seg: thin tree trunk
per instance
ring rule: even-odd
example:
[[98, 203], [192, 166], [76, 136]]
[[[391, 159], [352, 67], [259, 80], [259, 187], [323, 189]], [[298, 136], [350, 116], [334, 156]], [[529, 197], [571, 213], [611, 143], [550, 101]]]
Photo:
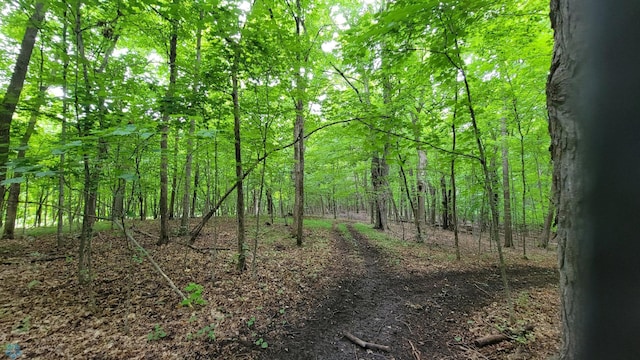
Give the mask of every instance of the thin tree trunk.
[[233, 105], [234, 127], [236, 172], [237, 212], [237, 245], [238, 257], [237, 270], [242, 273], [246, 268], [245, 226], [244, 198], [243, 187], [243, 176], [241, 149], [240, 116], [238, 85], [238, 79], [239, 45], [235, 44], [235, 50], [232, 69], [232, 97]]
[[[297, 56], [296, 87], [297, 94], [295, 102], [296, 118], [294, 126], [294, 140], [298, 140], [294, 148], [294, 160], [295, 164], [294, 175], [295, 190], [292, 228], [293, 234], [296, 239], [297, 246], [302, 246], [303, 240], [304, 199], [304, 157], [305, 153], [304, 136], [304, 125], [305, 121], [304, 112], [306, 105], [304, 98], [306, 91], [306, 81], [302, 71], [301, 67], [308, 62], [308, 53], [304, 55], [300, 53]], [[301, 44], [306, 31], [301, 0], [297, 0], [296, 3], [297, 12], [295, 16], [296, 26], [296, 34], [298, 39], [298, 43]]]
[[173, 20], [171, 25], [172, 31], [170, 41], [169, 63], [170, 71], [170, 79], [168, 88], [165, 96], [167, 105], [163, 110], [160, 147], [161, 151], [160, 172], [160, 199], [159, 203], [160, 209], [160, 233], [158, 245], [168, 244], [169, 240], [169, 211], [167, 202], [168, 198], [168, 140], [170, 113], [172, 112], [171, 106], [173, 103], [173, 96], [177, 78], [177, 64], [176, 66], [178, 29], [177, 21]]
[[551, 229], [555, 211], [552, 199], [551, 201], [550, 199], [548, 211], [544, 222], [543, 229], [538, 245], [540, 247], [546, 249], [548, 248], [551, 234]]
[[[184, 186], [184, 192], [182, 202], [182, 213], [180, 229], [180, 234], [184, 235], [188, 233], [188, 227], [190, 214], [191, 178], [191, 174], [193, 158], [193, 138], [195, 131], [195, 119], [193, 116], [190, 120], [189, 133], [187, 137], [187, 151], [185, 167]], [[194, 95], [199, 99], [200, 86], [199, 77], [201, 58], [201, 50], [202, 28], [201, 24], [204, 14], [202, 10], [199, 13], [199, 17], [198, 28], [196, 36], [196, 59], [194, 71], [195, 75], [194, 88]]]
[[429, 211], [429, 222], [432, 227], [436, 224], [436, 205], [437, 201], [436, 196], [436, 189], [429, 181], [427, 184], [431, 199], [431, 205]]
[[449, 217], [449, 212], [450, 206], [449, 197], [447, 193], [447, 187], [445, 177], [446, 176], [442, 175], [440, 180], [441, 184], [442, 202], [442, 230], [450, 230]]
[[[456, 260], [461, 260], [461, 256], [459, 244], [459, 235], [457, 209], [457, 193], [455, 175], [455, 165], [456, 155], [453, 155], [451, 161], [451, 190], [452, 194], [451, 198], [452, 210], [452, 215], [454, 235], [454, 241], [456, 252]], [[456, 89], [454, 111], [452, 121], [452, 153], [455, 153], [456, 149], [456, 141], [457, 139], [456, 126], [458, 94], [457, 86]]]
[[[501, 244], [499, 240], [499, 215], [497, 202], [494, 193], [492, 177], [487, 164], [485, 150], [482, 141], [474, 110], [470, 88], [465, 69], [459, 65], [447, 54], [445, 54], [450, 62], [459, 72], [462, 78], [467, 99], [467, 104], [478, 149], [479, 157], [479, 161], [483, 170], [485, 190], [489, 199], [489, 203], [492, 221], [491, 236], [491, 240], [495, 242], [498, 250], [500, 270], [505, 292], [505, 299], [507, 302], [509, 310], [509, 322], [514, 323], [514, 309], [510, 289], [506, 272], [506, 264]], [[458, 40], [455, 38], [455, 47], [459, 63], [463, 65], [458, 45]]]
[[[67, 51], [67, 38], [68, 22], [66, 0], [65, 2], [65, 9], [63, 13], [62, 45], [63, 53], [63, 71], [62, 76], [63, 80], [62, 89], [63, 94], [62, 107], [61, 131], [60, 136], [61, 141], [66, 141], [67, 122], [68, 110], [68, 100], [67, 96], [68, 92], [68, 77], [69, 57]], [[57, 205], [58, 209], [57, 218], [57, 232], [56, 236], [57, 240], [57, 247], [61, 248], [63, 244], [63, 220], [65, 204], [65, 179], [64, 175], [65, 171], [65, 153], [62, 151], [59, 157], [58, 176], [58, 198]]]
[[176, 130], [174, 140], [174, 144], [172, 160], [172, 174], [171, 189], [169, 205], [169, 219], [174, 219], [176, 212], [175, 205], [176, 207], [176, 200], [178, 184], [178, 155], [179, 147], [180, 131], [177, 127]]
[[409, 190], [407, 178], [403, 167], [404, 161], [399, 153], [398, 155], [400, 162], [399, 164], [404, 186], [406, 196], [409, 203], [412, 211], [414, 215], [414, 221], [416, 228], [416, 241], [419, 243], [423, 242], [422, 235], [422, 223], [419, 219], [420, 217], [418, 213], [417, 214], [418, 209], [415, 205]]
[[501, 122], [502, 142], [502, 156], [503, 194], [504, 216], [504, 247], [513, 247], [512, 226], [511, 205], [509, 163], [508, 156], [507, 133], [506, 118], [502, 118]]

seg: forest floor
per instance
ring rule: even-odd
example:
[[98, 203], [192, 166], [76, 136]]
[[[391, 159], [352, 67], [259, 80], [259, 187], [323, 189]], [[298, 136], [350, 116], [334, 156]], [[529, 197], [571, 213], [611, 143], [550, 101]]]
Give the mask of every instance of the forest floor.
[[[236, 272], [234, 219], [215, 219], [206, 227], [193, 248], [185, 246], [186, 238], [174, 237], [169, 245], [155, 246], [158, 222], [133, 222], [132, 234], [180, 289], [191, 296], [192, 306], [181, 306], [181, 299], [155, 270], [140, 249], [133, 247], [121, 232], [104, 227], [93, 240], [93, 285], [79, 287], [77, 279], [77, 237], [69, 237], [64, 249], [55, 249], [55, 235], [43, 233], [0, 242], [0, 343], [7, 358], [50, 359], [407, 359], [549, 359], [559, 351], [559, 299], [555, 252], [528, 247], [527, 259], [523, 259], [521, 247], [505, 249], [515, 320], [511, 325], [495, 251], [490, 249], [486, 235], [460, 234], [462, 260], [456, 262], [452, 232], [429, 228], [426, 243], [416, 244], [409, 224], [395, 225], [385, 234], [371, 229], [370, 225], [348, 220], [310, 219], [305, 222], [305, 245], [298, 249], [283, 222], [257, 229], [255, 219], [246, 234], [251, 251], [258, 238], [257, 257], [249, 256], [247, 272]], [[474, 346], [474, 339], [511, 331], [509, 340], [483, 347]], [[347, 332], [365, 341], [390, 347], [390, 351], [363, 349], [344, 338]], [[201, 286], [202, 292], [184, 290], [191, 282]], [[518, 334], [528, 324], [534, 329]]]

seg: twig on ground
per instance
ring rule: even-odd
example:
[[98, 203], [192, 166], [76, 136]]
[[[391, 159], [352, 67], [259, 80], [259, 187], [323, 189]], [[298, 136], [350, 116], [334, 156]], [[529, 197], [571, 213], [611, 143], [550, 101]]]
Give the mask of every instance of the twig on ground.
[[134, 227], [132, 227], [131, 230], [135, 232], [139, 233], [151, 238], [156, 239], [159, 237]]
[[345, 337], [357, 345], [363, 348], [367, 349], [379, 350], [383, 351], [388, 352], [392, 349], [388, 346], [367, 342], [360, 339], [348, 332], [345, 332], [344, 335]]
[[479, 338], [478, 338], [473, 341], [474, 345], [478, 347], [482, 347], [490, 345], [499, 343], [503, 341], [509, 340], [513, 340], [519, 336], [526, 335], [527, 332], [533, 331], [534, 325], [528, 324], [518, 333], [505, 333], [493, 335], [489, 335]]
[[412, 353], [415, 359], [416, 360], [421, 360], [420, 353], [416, 348], [410, 339], [409, 341], [408, 341], [412, 349]]
[[474, 282], [474, 286], [477, 288], [489, 297], [491, 297], [491, 295], [485, 290], [479, 287], [477, 283]]

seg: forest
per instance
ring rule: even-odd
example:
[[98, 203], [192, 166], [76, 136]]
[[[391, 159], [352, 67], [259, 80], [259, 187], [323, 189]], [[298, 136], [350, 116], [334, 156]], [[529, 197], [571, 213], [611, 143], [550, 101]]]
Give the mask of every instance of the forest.
[[0, 90], [5, 91], [0, 110], [0, 300], [0, 344], [9, 358], [142, 359], [146, 358], [295, 359], [545, 359], [559, 352], [561, 327], [552, 157], [546, 89], [555, 41], [547, 1], [316, 0], [6, 0], [0, 4]]

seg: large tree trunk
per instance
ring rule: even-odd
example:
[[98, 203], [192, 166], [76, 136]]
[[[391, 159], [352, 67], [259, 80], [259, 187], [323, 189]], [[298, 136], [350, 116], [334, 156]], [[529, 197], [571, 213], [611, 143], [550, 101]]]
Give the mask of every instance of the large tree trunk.
[[511, 204], [510, 181], [510, 174], [508, 154], [506, 118], [502, 118], [501, 130], [503, 139], [502, 140], [502, 156], [503, 194], [504, 216], [504, 247], [513, 247], [512, 227]]
[[158, 240], [158, 245], [168, 244], [169, 240], [169, 229], [168, 189], [168, 138], [170, 114], [172, 112], [173, 96], [177, 78], [177, 68], [176, 64], [177, 50], [177, 21], [172, 22], [172, 32], [170, 40], [169, 65], [170, 69], [170, 79], [168, 88], [165, 96], [166, 102], [162, 118], [160, 147], [161, 151], [160, 172], [160, 236]]
[[586, 269], [580, 267], [580, 259], [583, 255], [580, 243], [583, 234], [581, 217], [585, 184], [580, 171], [582, 159], [579, 145], [583, 135], [577, 112], [578, 82], [582, 66], [577, 66], [584, 58], [584, 45], [580, 37], [587, 27], [583, 24], [582, 2], [574, 0], [551, 0], [551, 22], [555, 33], [553, 58], [547, 85], [547, 103], [549, 115], [549, 129], [552, 141], [551, 150], [553, 165], [554, 202], [558, 213], [558, 223], [557, 230], [561, 299], [562, 344], [560, 354], [560, 359], [583, 359], [586, 354], [582, 352], [585, 321], [580, 304], [583, 299], [584, 274]]

